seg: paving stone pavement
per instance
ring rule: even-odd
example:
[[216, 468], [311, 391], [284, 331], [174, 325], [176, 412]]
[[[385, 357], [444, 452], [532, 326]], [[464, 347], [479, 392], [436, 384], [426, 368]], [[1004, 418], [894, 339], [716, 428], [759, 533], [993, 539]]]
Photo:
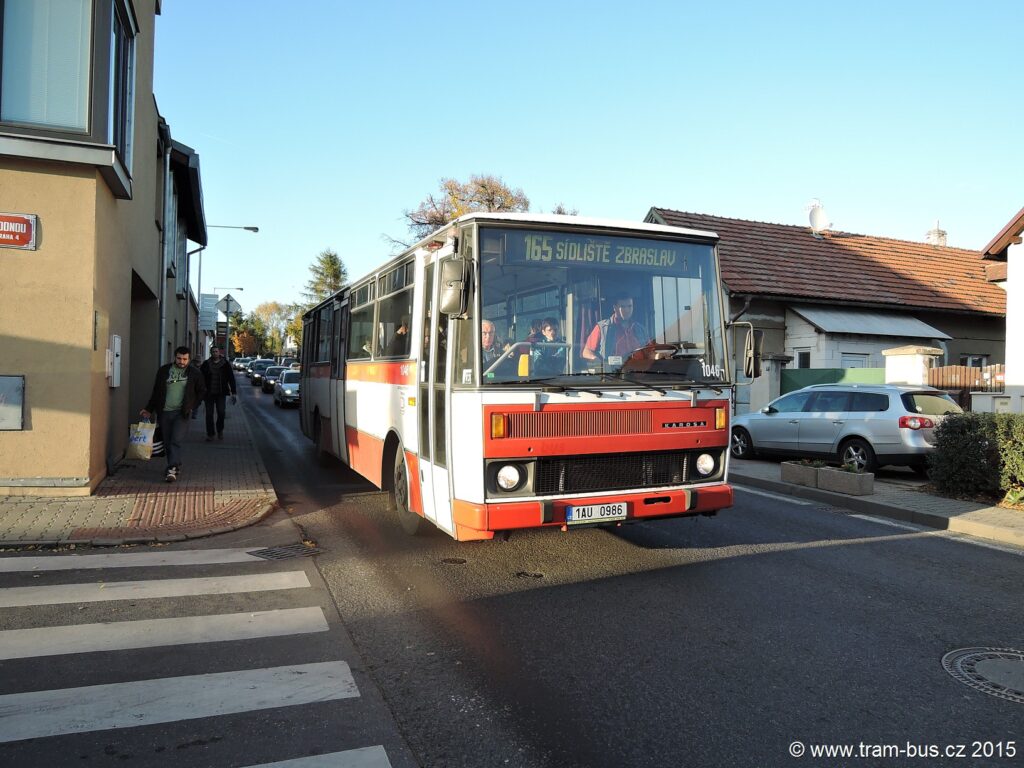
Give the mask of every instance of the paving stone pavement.
[[874, 493], [868, 496], [852, 496], [781, 482], [780, 462], [757, 460], [731, 460], [729, 476], [733, 482], [819, 501], [860, 513], [882, 516], [942, 530], [946, 530], [1024, 547], [1024, 511], [943, 497], [930, 492], [926, 481], [907, 472], [883, 469], [875, 476]]
[[206, 441], [204, 413], [190, 423], [183, 450], [179, 481], [165, 483], [166, 458], [157, 456], [148, 461], [122, 460], [113, 474], [104, 479], [91, 497], [58, 497], [20, 496], [0, 497], [0, 546], [63, 544], [111, 545], [155, 541], [176, 541], [230, 531], [258, 521], [275, 509], [277, 497], [253, 439], [242, 403], [228, 407], [223, 440]]

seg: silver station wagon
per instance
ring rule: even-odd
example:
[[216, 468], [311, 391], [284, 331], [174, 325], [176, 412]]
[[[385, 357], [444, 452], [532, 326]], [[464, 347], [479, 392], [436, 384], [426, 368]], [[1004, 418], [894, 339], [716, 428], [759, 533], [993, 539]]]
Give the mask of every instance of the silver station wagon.
[[927, 454], [934, 449], [934, 428], [947, 414], [959, 414], [963, 411], [947, 393], [926, 387], [887, 385], [859, 385], [824, 384], [809, 386], [776, 399], [759, 412], [740, 415], [733, 420], [731, 450], [733, 458], [745, 459], [760, 455], [819, 458], [844, 464], [853, 464], [865, 471], [873, 471], [882, 465], [905, 465], [920, 473], [925, 471]]

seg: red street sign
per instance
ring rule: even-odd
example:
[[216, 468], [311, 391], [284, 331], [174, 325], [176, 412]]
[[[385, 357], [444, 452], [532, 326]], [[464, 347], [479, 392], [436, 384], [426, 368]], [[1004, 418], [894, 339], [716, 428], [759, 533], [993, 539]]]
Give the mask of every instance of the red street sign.
[[36, 235], [38, 222], [36, 214], [20, 214], [0, 213], [0, 247], [30, 249], [34, 250], [36, 246]]

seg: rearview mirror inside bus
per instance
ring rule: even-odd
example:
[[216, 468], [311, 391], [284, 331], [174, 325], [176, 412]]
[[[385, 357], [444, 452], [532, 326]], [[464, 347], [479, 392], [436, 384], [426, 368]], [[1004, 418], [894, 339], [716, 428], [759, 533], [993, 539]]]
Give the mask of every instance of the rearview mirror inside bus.
[[449, 316], [459, 316], [466, 313], [468, 293], [466, 280], [470, 263], [463, 259], [449, 259], [442, 262], [440, 275], [441, 281], [439, 303], [440, 312]]

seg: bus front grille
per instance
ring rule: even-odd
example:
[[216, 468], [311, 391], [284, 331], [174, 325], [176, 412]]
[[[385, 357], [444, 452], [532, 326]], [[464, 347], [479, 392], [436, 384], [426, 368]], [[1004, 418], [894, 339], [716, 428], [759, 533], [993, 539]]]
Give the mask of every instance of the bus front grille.
[[688, 481], [688, 454], [685, 450], [660, 453], [626, 454], [541, 458], [537, 460], [534, 490], [538, 495], [609, 491], [684, 484]]
[[629, 410], [603, 410], [524, 412], [509, 413], [509, 438], [578, 437], [637, 434], [650, 434], [653, 430], [653, 411], [646, 409]]

